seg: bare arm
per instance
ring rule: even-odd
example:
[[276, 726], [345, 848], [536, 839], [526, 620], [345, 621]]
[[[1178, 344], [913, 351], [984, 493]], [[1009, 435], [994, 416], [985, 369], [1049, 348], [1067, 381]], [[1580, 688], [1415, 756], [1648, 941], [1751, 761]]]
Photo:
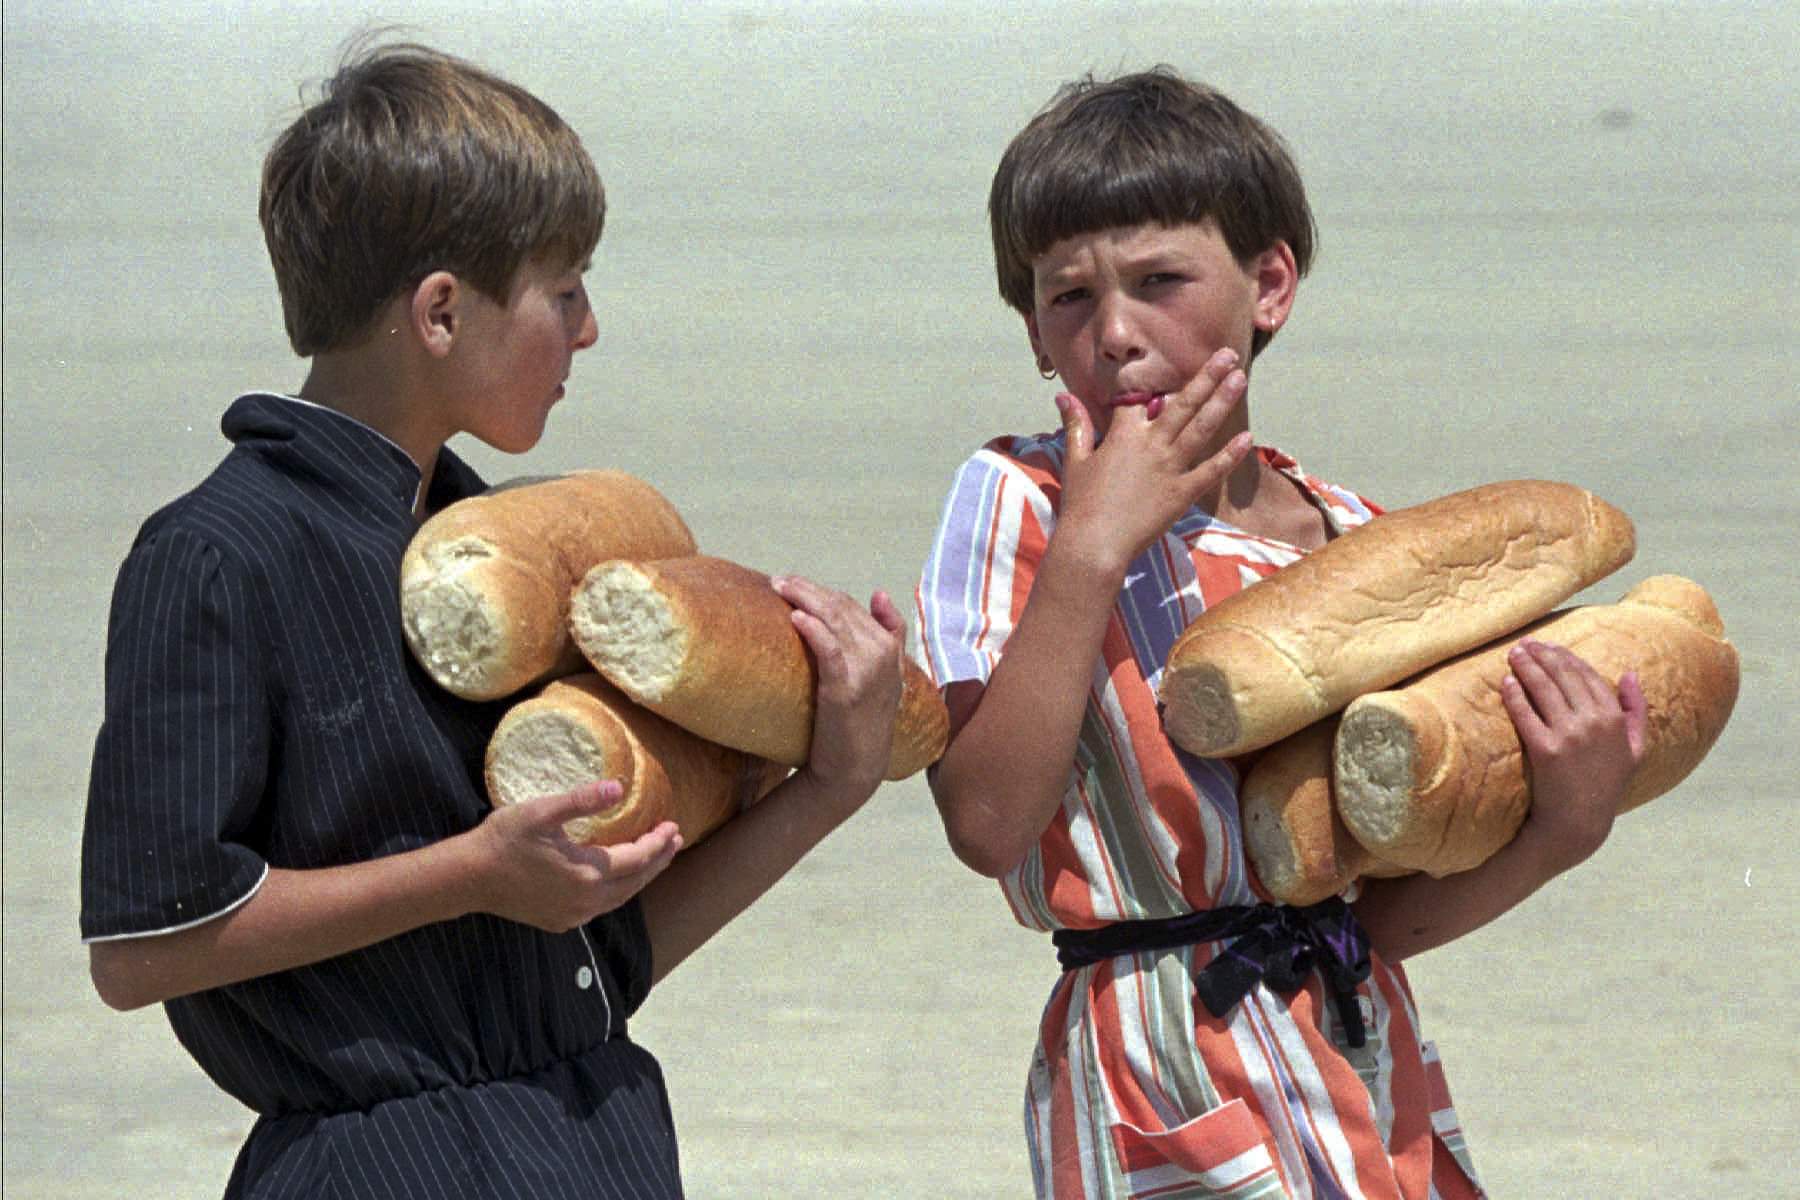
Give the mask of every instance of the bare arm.
[[643, 909], [652, 946], [653, 980], [660, 980], [759, 898], [816, 845], [863, 805], [879, 786], [889, 759], [902, 676], [903, 620], [886, 593], [876, 592], [866, 613], [847, 597], [800, 578], [775, 579], [776, 589], [795, 607], [793, 620], [818, 664], [818, 692], [809, 762], [768, 795], [680, 857], [643, 892]]
[[1614, 690], [1591, 666], [1565, 649], [1528, 640], [1510, 654], [1511, 676], [1503, 683], [1502, 696], [1525, 747], [1533, 786], [1533, 806], [1515, 838], [1478, 868], [1439, 879], [1424, 875], [1369, 881], [1354, 907], [1376, 950], [1391, 962], [1444, 944], [1489, 922], [1527, 898], [1551, 878], [1585, 861], [1604, 842], [1631, 776], [1644, 754], [1645, 707], [1635, 676], [1628, 672]]
[[101, 998], [113, 1008], [128, 1009], [316, 962], [434, 923], [481, 910], [561, 933], [625, 902], [667, 866], [680, 842], [671, 822], [626, 845], [604, 848], [575, 845], [562, 835], [563, 822], [616, 804], [621, 794], [617, 782], [608, 782], [496, 810], [474, 829], [417, 850], [343, 866], [306, 870], [271, 869], [261, 887], [243, 905], [213, 920], [173, 933], [95, 942], [89, 945], [90, 973]]
[[1095, 450], [1091, 426], [1079, 403], [1060, 400], [1068, 439], [1062, 507], [1023, 612], [986, 687], [954, 684], [946, 693], [952, 716], [952, 742], [931, 774], [932, 788], [952, 849], [972, 870], [999, 877], [1023, 858], [1051, 820], [1061, 800], [1085, 708], [1093, 665], [1099, 657], [1109, 616], [1129, 562], [1202, 496], [1215, 489], [1249, 450], [1250, 436], [1242, 433], [1211, 457], [1200, 457], [1247, 386], [1233, 354], [1224, 350], [1154, 418], [1144, 408], [1117, 411], [1103, 445]]

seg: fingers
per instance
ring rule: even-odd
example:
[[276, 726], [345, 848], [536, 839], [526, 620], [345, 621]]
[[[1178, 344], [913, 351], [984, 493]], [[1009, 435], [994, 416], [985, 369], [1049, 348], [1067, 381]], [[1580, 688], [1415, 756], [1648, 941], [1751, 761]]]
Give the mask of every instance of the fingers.
[[1502, 685], [1504, 699], [1517, 724], [1522, 717], [1540, 727], [1575, 729], [1583, 725], [1613, 725], [1624, 730], [1633, 760], [1641, 761], [1647, 726], [1647, 707], [1635, 672], [1626, 672], [1615, 688], [1590, 663], [1568, 648], [1525, 638], [1508, 651], [1508, 664], [1513, 673]]
[[1584, 698], [1585, 687], [1571, 662], [1586, 666], [1561, 648], [1525, 638], [1508, 651], [1508, 664], [1534, 710], [1545, 724], [1553, 725], [1563, 718], [1577, 700]]
[[620, 802], [624, 794], [623, 786], [618, 780], [604, 779], [580, 786], [568, 792], [540, 797], [524, 802], [532, 823], [544, 827], [559, 827], [573, 819], [595, 815]]
[[844, 645], [859, 644], [866, 640], [890, 641], [904, 631], [904, 619], [888, 593], [878, 590], [873, 595], [866, 611], [847, 595], [799, 576], [776, 576], [771, 581], [777, 592], [794, 607], [793, 620], [796, 628], [816, 653], [824, 646], [827, 653], [838, 654]]
[[1636, 671], [1626, 671], [1620, 679], [1617, 691], [1618, 700], [1625, 714], [1629, 748], [1634, 764], [1641, 763], [1645, 757], [1648, 732], [1648, 706]]
[[891, 634], [901, 634], [905, 627], [904, 618], [888, 593], [882, 590], [876, 590], [871, 597], [869, 611], [879, 624]]
[[666, 867], [683, 845], [678, 827], [671, 821], [665, 821], [633, 841], [616, 845], [596, 848], [604, 878], [621, 883], [631, 876], [646, 872], [652, 877]]
[[1094, 441], [1093, 425], [1086, 408], [1075, 396], [1065, 392], [1057, 395], [1055, 400], [1065, 431], [1068, 457], [1071, 462], [1078, 461], [1092, 452]]
[[1212, 440], [1227, 416], [1247, 392], [1247, 375], [1239, 366], [1238, 354], [1228, 347], [1215, 352], [1201, 371], [1179, 392], [1166, 396], [1160, 410], [1152, 411], [1152, 406], [1144, 406], [1144, 420], [1154, 422], [1167, 438], [1183, 440], [1195, 449]]

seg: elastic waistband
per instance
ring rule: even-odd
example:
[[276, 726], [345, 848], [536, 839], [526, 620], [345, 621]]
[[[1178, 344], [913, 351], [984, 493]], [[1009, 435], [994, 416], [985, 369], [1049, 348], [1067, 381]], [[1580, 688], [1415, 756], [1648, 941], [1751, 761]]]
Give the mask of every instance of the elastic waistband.
[[1167, 918], [1125, 921], [1087, 930], [1061, 929], [1051, 935], [1065, 972], [1123, 955], [1166, 950], [1208, 941], [1229, 940], [1227, 945], [1194, 977], [1196, 991], [1213, 1017], [1224, 1018], [1259, 981], [1284, 996], [1300, 988], [1316, 968], [1331, 992], [1351, 1046], [1361, 1047], [1366, 1035], [1355, 991], [1371, 971], [1368, 937], [1344, 901], [1334, 898], [1305, 908], [1268, 904], [1210, 909]]

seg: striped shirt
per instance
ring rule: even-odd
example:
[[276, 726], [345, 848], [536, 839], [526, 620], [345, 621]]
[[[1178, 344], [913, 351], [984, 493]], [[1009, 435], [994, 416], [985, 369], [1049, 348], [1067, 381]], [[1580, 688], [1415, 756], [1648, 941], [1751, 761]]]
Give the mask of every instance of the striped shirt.
[[[1045, 1008], [1027, 1086], [1026, 1124], [1037, 1192], [1057, 1200], [1141, 1197], [1445, 1198], [1479, 1196], [1433, 1048], [1418, 1033], [1416, 1010], [1402, 969], [1378, 959], [1358, 994], [1368, 1040], [1352, 1049], [1319, 977], [1286, 999], [1259, 985], [1224, 1018], [1213, 1018], [1196, 1000], [1192, 978], [1221, 948], [1208, 941], [1172, 951], [1118, 957], [1063, 974]], [[1085, 928], [1263, 901], [1244, 854], [1234, 761], [1201, 759], [1174, 747], [1163, 734], [1154, 691], [1174, 640], [1201, 611], [1299, 558], [1301, 549], [1232, 527], [1195, 507], [1131, 564], [1107, 625], [1061, 807], [1028, 855], [1000, 881], [1015, 918], [1031, 929]], [[964, 463], [954, 480], [918, 591], [919, 657], [938, 685], [989, 679], [1022, 612], [1057, 518], [1065, 443], [1060, 434], [995, 439]], [[1258, 448], [1262, 460], [1296, 484], [1336, 532], [1364, 523], [1380, 511], [1352, 492], [1321, 482], [1274, 449]]]
[[[436, 688], [412, 660], [401, 637], [397, 568], [412, 533], [421, 472], [397, 445], [346, 415], [289, 398], [252, 394], [235, 401], [221, 423], [234, 447], [207, 480], [148, 519], [119, 571], [108, 631], [104, 719], [95, 748], [83, 842], [81, 932], [87, 941], [160, 935], [217, 918], [249, 900], [272, 868], [320, 868], [413, 850], [474, 827], [489, 809], [480, 780], [485, 743], [505, 703], [470, 704]], [[165, 1010], [178, 1039], [219, 1086], [259, 1113], [225, 1193], [234, 1197], [672, 1197], [680, 1194], [672, 1118], [657, 1062], [626, 1037], [626, 1018], [644, 998], [652, 975], [648, 939], [635, 901], [560, 937], [486, 914], [426, 926], [356, 952], [169, 1001]], [[433, 472], [429, 510], [482, 490], [477, 474], [446, 448]]]

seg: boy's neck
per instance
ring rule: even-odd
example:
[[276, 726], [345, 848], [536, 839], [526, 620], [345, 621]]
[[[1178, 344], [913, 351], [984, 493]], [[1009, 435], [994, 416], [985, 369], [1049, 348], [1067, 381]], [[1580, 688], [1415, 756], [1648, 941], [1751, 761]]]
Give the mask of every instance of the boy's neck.
[[[1264, 462], [1260, 453], [1253, 448], [1236, 466], [1217, 490], [1199, 498], [1198, 504], [1205, 512], [1238, 529], [1312, 550], [1322, 546], [1330, 534], [1322, 516], [1291, 479]], [[1218, 452], [1233, 437], [1250, 427], [1247, 396], [1227, 418], [1202, 458]]]
[[379, 332], [352, 348], [315, 354], [299, 394], [300, 398], [343, 413], [378, 431], [404, 450], [421, 471], [420, 505], [429, 489], [438, 454], [449, 435], [434, 418], [433, 409], [418, 392], [415, 372], [405, 360], [408, 351], [401, 338], [387, 339]]

